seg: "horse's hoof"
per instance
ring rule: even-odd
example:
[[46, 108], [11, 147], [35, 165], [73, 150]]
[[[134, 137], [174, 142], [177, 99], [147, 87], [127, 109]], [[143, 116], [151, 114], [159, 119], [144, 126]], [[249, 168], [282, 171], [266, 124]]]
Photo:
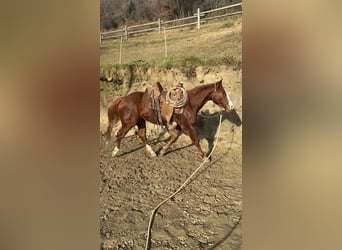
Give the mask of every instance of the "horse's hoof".
[[204, 156], [203, 155], [202, 160], [207, 162], [211, 162], [212, 158], [210, 155], [210, 157], [206, 156]]
[[152, 157], [156, 157], [157, 155], [151, 147], [150, 145], [146, 144], [146, 150], [151, 156]]
[[211, 156], [210, 158], [204, 157], [203, 160], [204, 162], [209, 163], [211, 162]]
[[160, 150], [159, 155], [160, 156], [164, 156], [165, 155], [165, 151], [164, 150]]
[[117, 156], [117, 154], [119, 151], [120, 150], [116, 147], [115, 147], [112, 153], [112, 157]]

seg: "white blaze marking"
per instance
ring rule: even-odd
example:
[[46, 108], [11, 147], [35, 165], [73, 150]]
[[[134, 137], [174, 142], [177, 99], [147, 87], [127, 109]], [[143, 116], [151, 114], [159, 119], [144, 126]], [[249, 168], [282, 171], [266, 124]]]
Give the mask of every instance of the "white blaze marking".
[[234, 106], [227, 92], [226, 93], [226, 97], [227, 95], [228, 103], [231, 110], [232, 108], [233, 110]]

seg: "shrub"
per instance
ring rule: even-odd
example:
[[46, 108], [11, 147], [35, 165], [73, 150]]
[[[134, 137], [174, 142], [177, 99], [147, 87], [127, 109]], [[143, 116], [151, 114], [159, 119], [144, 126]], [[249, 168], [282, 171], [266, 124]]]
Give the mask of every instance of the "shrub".
[[241, 69], [242, 63], [241, 58], [235, 57], [237, 56], [229, 55], [228, 56], [224, 56], [222, 59], [224, 64], [229, 65], [227, 66], [232, 66], [234, 70], [237, 70]]
[[164, 58], [162, 64], [164, 65], [162, 65], [165, 69], [169, 70], [173, 67], [174, 63], [172, 58], [170, 57], [166, 57], [168, 58]]
[[220, 27], [222, 28], [229, 28], [233, 26], [235, 22], [232, 20], [227, 21], [225, 24], [224, 24]]
[[181, 70], [184, 75], [189, 79], [197, 77], [196, 76], [196, 67], [197, 67], [203, 64], [201, 60], [199, 58], [192, 56], [184, 58], [181, 64]]

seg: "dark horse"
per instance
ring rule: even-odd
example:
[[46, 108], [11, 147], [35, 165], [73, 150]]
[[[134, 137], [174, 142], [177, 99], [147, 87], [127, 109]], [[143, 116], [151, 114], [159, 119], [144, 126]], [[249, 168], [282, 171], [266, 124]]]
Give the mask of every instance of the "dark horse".
[[[108, 108], [108, 116], [109, 124], [105, 135], [108, 139], [110, 138], [113, 126], [120, 118], [121, 122], [121, 127], [116, 135], [116, 145], [113, 151], [113, 156], [117, 155], [120, 148], [121, 141], [130, 129], [136, 125], [138, 128], [138, 134], [151, 156], [156, 156], [156, 154], [147, 143], [146, 134], [146, 120], [154, 124], [158, 124], [158, 119], [151, 107], [150, 101], [146, 101], [146, 93], [142, 92], [134, 92], [126, 96], [117, 98], [117, 99], [111, 102]], [[214, 83], [198, 86], [188, 90], [188, 99], [185, 104], [183, 113], [181, 114], [174, 113], [172, 119], [177, 125], [168, 131], [171, 137], [171, 138], [167, 144], [163, 146], [159, 154], [163, 156], [170, 146], [176, 141], [182, 130], [191, 138], [193, 145], [195, 145], [199, 153], [200, 157], [204, 158], [204, 154], [201, 148], [194, 128], [197, 118], [197, 114], [204, 104], [210, 100], [227, 111], [232, 110], [232, 104], [222, 85], [222, 79], [219, 81]], [[163, 116], [163, 122], [166, 126], [166, 121]]]

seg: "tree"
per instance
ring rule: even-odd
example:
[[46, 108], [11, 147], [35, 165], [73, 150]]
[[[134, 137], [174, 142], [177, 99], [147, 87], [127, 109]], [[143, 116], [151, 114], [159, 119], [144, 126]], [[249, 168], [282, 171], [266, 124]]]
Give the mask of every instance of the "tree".
[[101, 30], [114, 29], [124, 24], [128, 21], [141, 22], [154, 21], [160, 18], [163, 20], [169, 20], [193, 15], [199, 7], [202, 11], [221, 7], [238, 2], [242, 0], [129, 0], [131, 1], [123, 0], [100, 0], [100, 26]]
[[136, 6], [135, 5], [132, 1], [130, 1], [127, 7], [126, 14], [126, 16], [130, 19], [135, 19]]

